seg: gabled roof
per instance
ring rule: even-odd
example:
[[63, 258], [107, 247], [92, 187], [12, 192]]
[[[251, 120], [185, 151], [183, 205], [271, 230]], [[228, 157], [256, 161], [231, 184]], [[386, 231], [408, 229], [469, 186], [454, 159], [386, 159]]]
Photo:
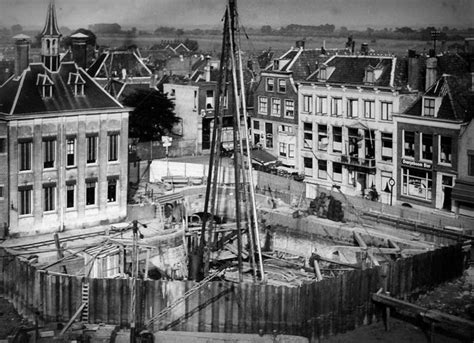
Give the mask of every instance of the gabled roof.
[[[397, 62], [396, 57], [380, 56], [371, 56], [361, 55], [357, 56], [351, 55], [337, 55], [330, 58], [324, 65], [332, 70], [324, 83], [333, 84], [365, 85], [366, 70], [378, 70], [380, 73], [370, 85], [382, 87], [393, 87], [402, 86], [401, 80], [403, 76], [396, 72], [397, 66], [401, 67]], [[318, 82], [321, 67], [306, 79], [309, 81]], [[397, 79], [394, 78], [397, 74]]]
[[137, 54], [132, 51], [129, 50], [125, 51], [107, 51], [101, 54], [95, 62], [90, 67], [87, 71], [89, 75], [95, 78], [108, 78], [113, 76], [122, 77], [122, 70], [125, 69], [128, 77], [150, 77], [152, 73]]
[[313, 49], [291, 48], [291, 49], [278, 58], [276, 59], [280, 61], [279, 68], [275, 68], [274, 63], [272, 63], [266, 67], [265, 71], [272, 72], [291, 72], [293, 79], [297, 81], [306, 79], [308, 76], [316, 70], [318, 64], [328, 58], [326, 55], [321, 55], [320, 49]]
[[57, 20], [55, 8], [55, 4], [54, 0], [50, 0], [47, 13], [45, 25], [41, 33], [41, 36], [47, 36], [60, 37], [61, 35], [57, 22]]
[[[62, 63], [57, 71], [53, 72], [49, 70], [41, 63], [31, 64], [22, 74], [19, 78], [11, 77], [4, 85], [0, 86], [0, 113], [14, 115], [52, 113], [72, 111], [88, 111], [98, 109], [122, 109], [123, 107], [106, 92], [82, 69], [77, 67], [75, 63], [71, 62]], [[84, 95], [75, 96], [74, 89], [68, 82], [84, 85]], [[41, 88], [45, 86], [52, 86], [52, 96], [43, 98]]]
[[[465, 78], [446, 74], [444, 74], [425, 92], [423, 96], [418, 99], [415, 103], [406, 110], [405, 114], [422, 117], [423, 105], [423, 97], [442, 97], [441, 104], [435, 117], [441, 119], [465, 122], [474, 118], [474, 94], [468, 90], [468, 82], [465, 82]], [[432, 116], [427, 118], [431, 120]]]

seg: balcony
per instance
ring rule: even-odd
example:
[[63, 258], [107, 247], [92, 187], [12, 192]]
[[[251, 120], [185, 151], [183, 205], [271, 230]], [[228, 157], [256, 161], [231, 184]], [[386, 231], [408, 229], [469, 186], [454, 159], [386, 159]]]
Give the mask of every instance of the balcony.
[[348, 166], [360, 171], [369, 172], [375, 172], [376, 163], [374, 158], [364, 158], [356, 156], [344, 155], [342, 155], [340, 159], [340, 163]]

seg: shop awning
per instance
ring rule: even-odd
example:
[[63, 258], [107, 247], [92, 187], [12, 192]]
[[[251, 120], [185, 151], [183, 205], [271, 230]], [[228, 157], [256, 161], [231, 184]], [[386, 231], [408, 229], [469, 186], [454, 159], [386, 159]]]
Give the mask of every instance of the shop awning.
[[473, 204], [474, 204], [474, 182], [458, 179], [456, 182], [451, 195], [452, 199], [462, 202]]

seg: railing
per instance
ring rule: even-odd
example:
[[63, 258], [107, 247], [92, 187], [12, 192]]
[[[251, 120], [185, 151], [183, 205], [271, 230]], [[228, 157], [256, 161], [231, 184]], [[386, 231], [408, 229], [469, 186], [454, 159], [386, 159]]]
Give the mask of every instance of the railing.
[[376, 163], [375, 159], [371, 158], [365, 158], [354, 156], [346, 155], [342, 155], [339, 161], [343, 164], [354, 166], [369, 168], [374, 168], [376, 167]]

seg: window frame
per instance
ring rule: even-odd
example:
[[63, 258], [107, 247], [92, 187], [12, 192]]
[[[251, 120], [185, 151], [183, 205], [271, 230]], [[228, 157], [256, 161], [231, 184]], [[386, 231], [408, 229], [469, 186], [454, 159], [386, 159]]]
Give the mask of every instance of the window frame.
[[[423, 97], [423, 116], [426, 117], [435, 117], [435, 109], [436, 99], [428, 97]], [[428, 104], [429, 106], [426, 105]]]
[[373, 100], [363, 100], [364, 112], [364, 118], [367, 119], [375, 119], [375, 101]]
[[119, 160], [119, 154], [120, 148], [119, 144], [120, 140], [120, 133], [118, 132], [111, 132], [113, 133], [108, 133], [108, 161], [111, 162], [118, 162]]
[[258, 113], [268, 115], [268, 97], [260, 96], [258, 98]]
[[32, 169], [32, 159], [33, 147], [33, 143], [32, 139], [30, 140], [20, 141], [18, 144], [19, 156], [18, 161], [19, 159], [19, 170], [20, 172], [24, 172], [31, 171]]
[[265, 90], [268, 92], [274, 92], [275, 90], [274, 77], [266, 77], [265, 82]]
[[[287, 89], [286, 85], [287, 85], [286, 79], [280, 79], [279, 77], [278, 82], [278, 93], [281, 93], [285, 94], [286, 92], [286, 87]], [[282, 81], [283, 83], [283, 88], [282, 85]]]
[[[303, 122], [303, 148], [312, 150], [314, 141], [313, 138], [314, 138], [313, 127], [313, 123], [309, 122]], [[311, 139], [307, 139], [306, 136], [311, 137]], [[311, 125], [311, 128], [308, 126]]]
[[316, 112], [321, 115], [327, 115], [328, 113], [328, 97], [326, 96], [317, 96], [316, 101], [316, 103], [317, 107]]
[[350, 98], [348, 98], [347, 101], [347, 117], [350, 118], [358, 118], [359, 116], [359, 103], [358, 99]]
[[[68, 184], [66, 183], [65, 195], [66, 197], [66, 210], [70, 209], [74, 209], [76, 206], [76, 184], [74, 183]], [[71, 189], [72, 187], [72, 206], [69, 206], [69, 197]]]
[[311, 95], [302, 94], [303, 99], [302, 104], [303, 105], [302, 112], [308, 114], [312, 114], [313, 106], [312, 101], [313, 103], [313, 96]]
[[[445, 136], [439, 135], [438, 142], [438, 148], [439, 146], [438, 153], [438, 163], [443, 165], [450, 166], [452, 165], [453, 145], [453, 138], [450, 136]], [[449, 139], [450, 141], [450, 151], [448, 155], [449, 156], [449, 160], [450, 161], [446, 162], [442, 160], [443, 148], [443, 138]]]
[[384, 121], [393, 121], [393, 102], [387, 101], [382, 101], [380, 102], [381, 114], [381, 120]]
[[[95, 180], [86, 180], [86, 185], [85, 189], [86, 193], [85, 199], [86, 201], [85, 203], [86, 207], [90, 207], [97, 206], [97, 181]], [[93, 196], [93, 202], [90, 202], [89, 200], [89, 196], [92, 194]], [[89, 193], [89, 189], [90, 189], [93, 188], [93, 192], [94, 193]]]
[[94, 164], [98, 163], [98, 134], [92, 134], [90, 135], [86, 135], [86, 163], [89, 164]]
[[[342, 145], [343, 139], [343, 135], [342, 126], [333, 126], [332, 129], [333, 142], [332, 147], [333, 152], [342, 153], [342, 151], [343, 143]], [[338, 149], [335, 148], [335, 144], [338, 143], [339, 143], [340, 148]], [[335, 132], [336, 129], [340, 130], [340, 134]], [[337, 141], [336, 138], [336, 137], [338, 137]]]
[[[108, 178], [107, 183], [107, 203], [116, 203], [118, 200], [117, 192], [118, 190], [118, 179], [116, 178]], [[111, 200], [111, 186], [113, 186], [113, 200]]]
[[56, 211], [56, 184], [50, 184], [46, 185], [43, 185], [43, 212], [52, 212]]
[[328, 176], [328, 160], [318, 159], [317, 164], [318, 162], [318, 179], [325, 180], [327, 180]]
[[[429, 134], [421, 132], [420, 133], [420, 160], [433, 162], [433, 149], [434, 143], [433, 134]], [[425, 147], [425, 138], [428, 137], [431, 139], [431, 147], [430, 145], [431, 150], [430, 152], [426, 152], [424, 151]], [[431, 154], [428, 157], [427, 154]]]
[[338, 117], [342, 117], [343, 115], [343, 108], [342, 97], [331, 97], [331, 116]]
[[[381, 152], [381, 157], [382, 161], [389, 162], [393, 162], [393, 133], [388, 133], [382, 132], [381, 135], [381, 143], [382, 147]], [[384, 149], [390, 149], [391, 153], [390, 156], [385, 154], [384, 153]], [[388, 143], [386, 142], [390, 142], [390, 148], [389, 147], [385, 147], [385, 143]], [[390, 137], [387, 136], [390, 135]]]
[[[72, 167], [76, 166], [76, 137], [67, 137], [66, 140], [66, 167]], [[69, 160], [72, 155], [72, 161]], [[72, 146], [72, 153], [71, 150], [71, 144]], [[72, 142], [72, 144], [69, 143]]]
[[[294, 118], [295, 112], [295, 101], [291, 99], [285, 99], [284, 101], [285, 105], [285, 109], [284, 111], [285, 117]], [[291, 115], [287, 114], [290, 112], [291, 112]], [[291, 103], [291, 104], [289, 107], [288, 104]]]
[[[402, 157], [407, 158], [414, 159], [415, 157], [415, 151], [416, 135], [414, 131], [410, 131], [404, 130], [402, 132]], [[407, 155], [406, 150], [407, 152], [407, 150], [406, 146], [407, 142], [406, 138], [408, 133], [413, 134], [413, 138], [412, 147], [410, 150], [412, 151], [412, 155]]]
[[[23, 216], [29, 216], [33, 214], [32, 211], [32, 200], [33, 188], [32, 186], [28, 186], [26, 187], [22, 187], [18, 189], [18, 213], [20, 217]], [[25, 195], [27, 195], [25, 200]], [[26, 204], [26, 209], [25, 207]]]
[[271, 115], [274, 116], [281, 116], [281, 99], [279, 98], [271, 98]]

